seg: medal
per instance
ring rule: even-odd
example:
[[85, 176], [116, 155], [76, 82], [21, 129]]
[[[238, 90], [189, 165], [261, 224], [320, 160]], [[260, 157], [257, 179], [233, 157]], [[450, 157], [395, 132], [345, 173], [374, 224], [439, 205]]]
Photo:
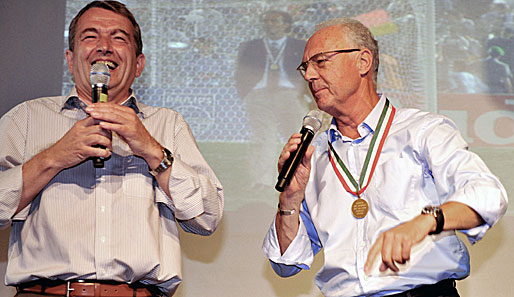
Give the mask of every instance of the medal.
[[357, 198], [352, 204], [351, 210], [354, 217], [358, 219], [364, 218], [366, 215], [369, 209], [369, 206], [365, 199], [359, 198]]
[[386, 101], [372, 138], [368, 150], [358, 182], [355, 180], [350, 172], [344, 164], [333, 147], [329, 138], [328, 143], [329, 148], [328, 152], [330, 162], [338, 178], [346, 191], [357, 197], [357, 199], [352, 203], [351, 210], [354, 217], [360, 219], [365, 217], [369, 209], [368, 202], [360, 197], [360, 196], [368, 186], [377, 164], [380, 154], [394, 117], [395, 112], [395, 108], [390, 104], [388, 98]]
[[270, 70], [278, 70], [279, 68], [280, 67], [276, 64], [271, 64], [270, 66]]

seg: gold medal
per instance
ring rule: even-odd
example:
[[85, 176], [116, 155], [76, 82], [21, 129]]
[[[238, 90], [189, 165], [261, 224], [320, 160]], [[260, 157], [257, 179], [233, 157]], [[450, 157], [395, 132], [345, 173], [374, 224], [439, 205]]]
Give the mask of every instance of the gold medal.
[[352, 204], [351, 210], [354, 217], [360, 219], [365, 217], [369, 209], [368, 203], [363, 199], [361, 198], [357, 198]]
[[271, 64], [270, 67], [271, 70], [278, 70], [279, 68], [280, 67], [276, 64]]

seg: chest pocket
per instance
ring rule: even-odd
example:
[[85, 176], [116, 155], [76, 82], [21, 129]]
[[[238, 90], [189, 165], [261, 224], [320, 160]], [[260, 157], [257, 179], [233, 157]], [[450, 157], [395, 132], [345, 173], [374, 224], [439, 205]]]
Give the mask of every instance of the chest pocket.
[[123, 158], [123, 171], [124, 175], [123, 180], [123, 190], [125, 195], [130, 196], [141, 198], [153, 199], [153, 191], [154, 193], [153, 184], [153, 177], [149, 174], [148, 170], [148, 166], [145, 160], [139, 157], [131, 155]]
[[376, 169], [369, 186], [365, 193], [369, 191], [370, 197], [373, 197], [371, 203], [375, 206], [387, 211], [401, 210], [409, 207], [410, 203], [416, 201], [415, 192], [416, 185], [421, 181], [422, 173], [422, 167], [418, 165], [410, 159], [401, 157], [397, 158], [391, 158], [383, 163], [377, 165]]
[[115, 163], [118, 168], [113, 168], [113, 175], [121, 174], [120, 178], [122, 184], [123, 192], [126, 197], [135, 197], [141, 199], [148, 199], [149, 201], [153, 201], [154, 195], [153, 178], [148, 171], [148, 165], [144, 159], [133, 155], [128, 145], [120, 139], [117, 135], [113, 134], [113, 153], [112, 158], [117, 161]]

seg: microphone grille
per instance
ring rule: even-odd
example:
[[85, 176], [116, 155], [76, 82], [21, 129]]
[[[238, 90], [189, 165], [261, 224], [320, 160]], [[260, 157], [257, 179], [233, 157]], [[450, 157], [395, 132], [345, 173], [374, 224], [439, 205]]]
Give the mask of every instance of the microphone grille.
[[103, 63], [96, 63], [92, 65], [90, 72], [90, 80], [92, 85], [102, 84], [104, 85], [108, 85], [110, 80], [110, 74], [109, 69], [107, 65]]
[[319, 110], [312, 110], [308, 112], [308, 114], [303, 118], [303, 122], [302, 126], [313, 131], [315, 134], [321, 128], [322, 124], [322, 112]]

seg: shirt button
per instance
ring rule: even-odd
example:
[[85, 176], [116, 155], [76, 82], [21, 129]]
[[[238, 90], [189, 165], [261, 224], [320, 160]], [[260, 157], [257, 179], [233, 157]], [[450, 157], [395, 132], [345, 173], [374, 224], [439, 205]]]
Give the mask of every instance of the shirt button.
[[106, 239], [105, 236], [101, 236], [100, 239], [101, 243], [105, 243]]
[[105, 206], [102, 205], [100, 208], [101, 210], [101, 212], [105, 212]]

